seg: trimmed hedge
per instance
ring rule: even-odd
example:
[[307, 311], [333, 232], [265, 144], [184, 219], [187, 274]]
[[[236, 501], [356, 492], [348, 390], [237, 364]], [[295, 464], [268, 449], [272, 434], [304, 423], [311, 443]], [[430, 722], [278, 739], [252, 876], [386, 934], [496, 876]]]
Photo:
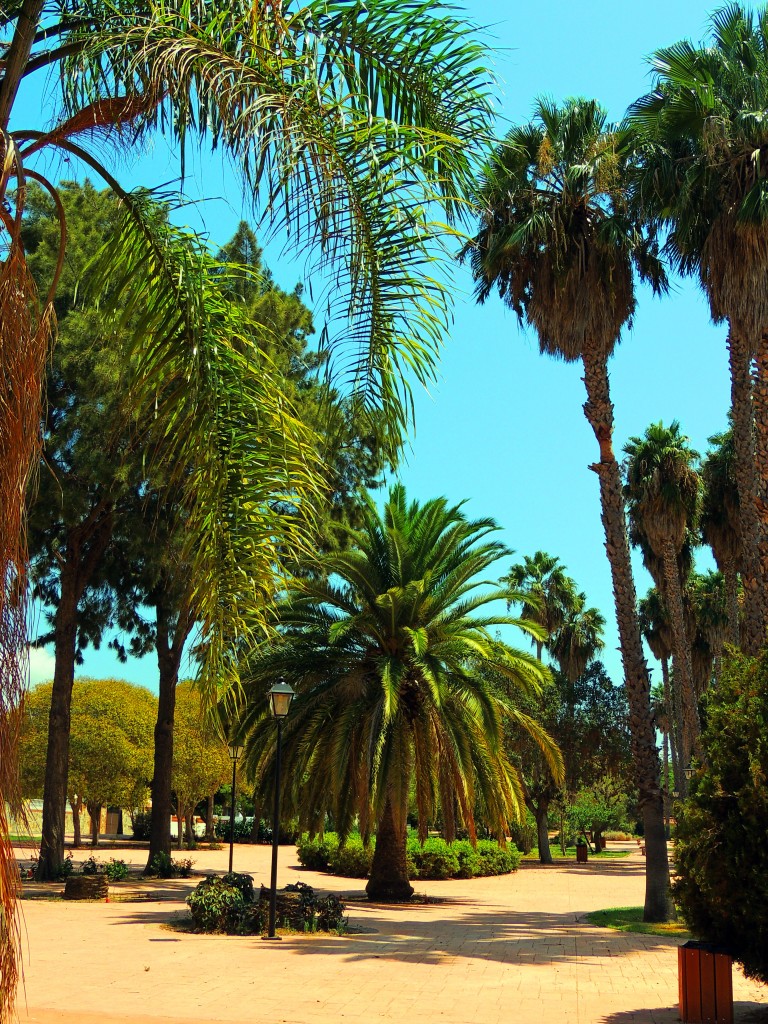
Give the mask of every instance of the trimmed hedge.
[[[505, 850], [491, 840], [479, 840], [474, 848], [468, 840], [458, 840], [450, 844], [438, 837], [431, 837], [422, 845], [414, 835], [407, 839], [406, 855], [409, 879], [442, 880], [454, 878], [467, 878], [510, 873], [517, 869], [521, 856], [514, 844], [508, 843]], [[363, 846], [361, 838], [355, 834], [349, 837], [343, 846], [339, 846], [339, 839], [337, 833], [325, 833], [323, 837], [311, 838], [304, 833], [297, 846], [299, 860], [306, 868], [356, 878], [365, 878], [369, 874], [376, 840], [371, 840], [367, 848]]]

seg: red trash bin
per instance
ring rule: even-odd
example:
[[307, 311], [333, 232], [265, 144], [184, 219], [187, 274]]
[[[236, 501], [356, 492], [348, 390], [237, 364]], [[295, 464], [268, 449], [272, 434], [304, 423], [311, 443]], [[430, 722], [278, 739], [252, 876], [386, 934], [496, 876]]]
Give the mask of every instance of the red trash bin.
[[705, 942], [690, 941], [678, 947], [679, 985], [679, 1008], [681, 1020], [687, 1024], [733, 1024], [732, 958], [728, 953], [713, 945]]

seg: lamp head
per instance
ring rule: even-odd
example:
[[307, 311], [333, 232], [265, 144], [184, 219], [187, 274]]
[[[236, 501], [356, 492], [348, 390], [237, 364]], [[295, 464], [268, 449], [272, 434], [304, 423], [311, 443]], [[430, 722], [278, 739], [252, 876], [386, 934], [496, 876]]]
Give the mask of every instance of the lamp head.
[[273, 717], [280, 719], [286, 717], [289, 711], [292, 699], [296, 693], [291, 686], [282, 680], [278, 680], [268, 691], [269, 695], [270, 706]]

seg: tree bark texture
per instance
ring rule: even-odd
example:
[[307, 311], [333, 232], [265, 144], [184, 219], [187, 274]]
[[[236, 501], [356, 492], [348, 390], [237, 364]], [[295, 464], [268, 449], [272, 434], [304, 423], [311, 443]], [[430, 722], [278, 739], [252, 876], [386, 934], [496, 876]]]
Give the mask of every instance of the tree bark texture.
[[539, 799], [535, 805], [534, 812], [537, 828], [537, 839], [540, 863], [549, 864], [553, 864], [553, 859], [549, 843], [548, 828], [548, 819], [549, 801], [548, 797], [544, 796]]
[[583, 355], [587, 396], [584, 412], [599, 444], [600, 461], [590, 466], [599, 478], [602, 517], [606, 550], [610, 566], [625, 682], [629, 706], [630, 744], [646, 840], [646, 873], [644, 921], [666, 921], [675, 915], [670, 895], [668, 860], [664, 823], [663, 797], [660, 784], [661, 768], [651, 710], [649, 676], [643, 653], [634, 582], [631, 565], [620, 471], [613, 449], [613, 413], [605, 354], [588, 346]]
[[87, 806], [90, 822], [90, 846], [97, 847], [99, 842], [100, 824], [101, 820], [102, 804], [88, 803]]
[[672, 632], [673, 654], [673, 666], [675, 682], [682, 700], [682, 768], [688, 766], [692, 752], [698, 740], [700, 729], [696, 694], [694, 685], [691, 658], [691, 648], [686, 627], [682, 590], [678, 568], [677, 554], [671, 540], [667, 540], [664, 546], [663, 557], [664, 585], [664, 599], [669, 613]]
[[210, 842], [214, 840], [215, 836], [214, 829], [214, 794], [210, 794], [207, 798], [206, 807], [206, 819], [205, 840]]
[[[185, 643], [193, 624], [193, 619], [188, 609], [183, 609], [174, 622], [173, 610], [167, 606], [162, 585], [155, 596], [156, 635], [155, 641], [159, 673], [158, 714], [154, 731], [154, 753], [153, 776], [151, 785], [152, 805], [149, 852], [145, 873], [150, 871], [153, 860], [157, 854], [171, 855], [171, 838], [173, 739], [176, 693], [180, 663]], [[179, 819], [179, 839], [183, 824]]]
[[[742, 553], [742, 581], [744, 589], [744, 611], [741, 641], [744, 652], [755, 657], [764, 644], [766, 627], [766, 595], [761, 584], [760, 559], [758, 537], [765, 530], [758, 515], [758, 490], [756, 466], [755, 431], [757, 409], [753, 410], [753, 379], [750, 371], [751, 351], [744, 334], [732, 323], [728, 338], [729, 360], [731, 379], [731, 404], [735, 474], [739, 500], [739, 528]], [[766, 421], [763, 431], [765, 437]]]
[[80, 817], [82, 806], [82, 798], [78, 796], [75, 798], [70, 798], [70, 806], [72, 811], [73, 821], [73, 848], [80, 848], [82, 843]]
[[762, 616], [758, 647], [755, 654], [766, 645], [766, 631], [768, 627], [768, 602], [764, 586], [768, 580], [768, 333], [762, 333], [758, 343], [754, 363], [753, 408], [754, 415], [756, 504], [758, 525], [757, 534], [758, 593], [762, 599]]
[[738, 573], [734, 559], [729, 559], [723, 568], [723, 573], [725, 586], [727, 615], [726, 642], [734, 647], [738, 647], [740, 642], [740, 614], [738, 596]]
[[[664, 657], [661, 661], [665, 705], [667, 709], [667, 733], [664, 735], [668, 738], [672, 764], [673, 788], [679, 792], [682, 775], [679, 756], [679, 734], [677, 730], [677, 725], [672, 688], [670, 679], [668, 658]], [[665, 789], [667, 788], [668, 770], [665, 765]]]
[[376, 833], [376, 842], [369, 880], [366, 886], [366, 893], [370, 900], [380, 902], [403, 902], [409, 900], [414, 891], [408, 880], [406, 857], [406, 828], [396, 828], [391, 802], [388, 797]]

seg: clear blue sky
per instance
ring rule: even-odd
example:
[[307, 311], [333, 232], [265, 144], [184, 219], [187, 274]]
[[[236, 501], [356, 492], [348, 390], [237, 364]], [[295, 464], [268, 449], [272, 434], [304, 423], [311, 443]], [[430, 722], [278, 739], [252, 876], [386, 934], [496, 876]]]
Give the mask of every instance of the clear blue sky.
[[[502, 538], [519, 556], [542, 549], [559, 556], [572, 576], [608, 619], [605, 661], [616, 683], [621, 679], [610, 579], [599, 515], [598, 480], [587, 466], [597, 458], [597, 445], [581, 410], [585, 396], [579, 368], [539, 356], [535, 337], [519, 330], [514, 316], [495, 297], [479, 308], [474, 304], [468, 271], [456, 272], [456, 303], [435, 386], [416, 394], [416, 421], [406, 462], [399, 474], [411, 496], [425, 499], [444, 494], [453, 501], [468, 499], [468, 514], [494, 517], [503, 528]], [[647, 54], [683, 37], [703, 38], [711, 6], [688, 0], [649, 0], [641, 6], [607, 0], [587, 0], [583, 3], [543, 0], [535, 4], [483, 3], [464, 3], [469, 18], [486, 25], [485, 38], [496, 51], [495, 70], [500, 82], [499, 135], [510, 123], [528, 118], [535, 95], [596, 97], [616, 119], [648, 86]], [[616, 448], [653, 421], [679, 419], [695, 447], [704, 452], [708, 436], [725, 428], [729, 394], [725, 328], [710, 325], [706, 303], [694, 283], [677, 281], [672, 295], [661, 302], [641, 292], [633, 329], [627, 332], [611, 363], [611, 383], [616, 413]], [[249, 214], [249, 200], [241, 197], [230, 169], [217, 157], [198, 156], [186, 183], [187, 196], [209, 200], [185, 215], [217, 244], [227, 241], [240, 218]], [[118, 176], [125, 185], [161, 186], [178, 175], [173, 155], [160, 139], [151, 151], [124, 158]], [[84, 675], [116, 674], [156, 689], [157, 665], [151, 656], [122, 667], [104, 650], [86, 653]], [[304, 275], [304, 262], [289, 263], [278, 240], [267, 247], [267, 258], [279, 283], [288, 288]], [[50, 677], [50, 666], [41, 651], [35, 655], [35, 678]], [[638, 590], [643, 594], [650, 581], [641, 568], [637, 574]], [[72, 177], [73, 167], [49, 167], [50, 173]]]

